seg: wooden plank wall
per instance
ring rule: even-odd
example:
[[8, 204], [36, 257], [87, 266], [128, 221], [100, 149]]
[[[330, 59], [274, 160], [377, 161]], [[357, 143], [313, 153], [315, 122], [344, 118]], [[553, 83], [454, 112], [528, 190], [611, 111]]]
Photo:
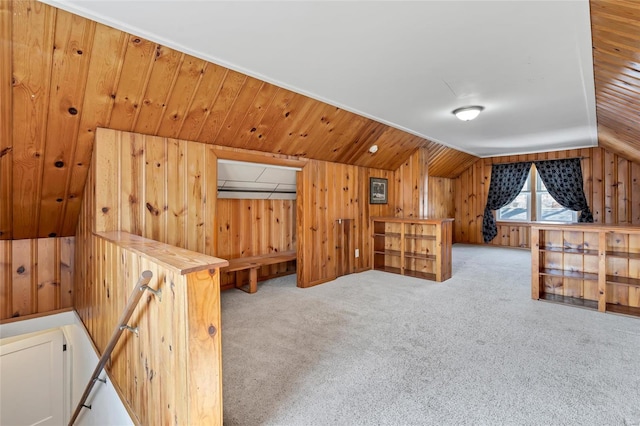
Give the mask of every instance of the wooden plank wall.
[[74, 237], [30, 239], [7, 241], [0, 241], [0, 320], [19, 317], [31, 317], [35, 314], [41, 314], [73, 307], [74, 241]]
[[222, 424], [222, 399], [220, 351], [220, 312], [217, 270], [182, 275], [151, 260], [97, 236], [89, 236], [92, 247], [93, 259], [84, 258], [85, 267], [89, 271], [86, 282], [79, 286], [75, 307], [98, 350], [102, 354], [142, 271], [149, 270], [154, 274], [149, 287], [162, 290], [162, 299], [149, 293], [143, 295], [127, 324], [138, 327], [138, 334], [125, 332], [112, 353], [108, 369], [113, 384], [137, 424]]
[[95, 183], [100, 190], [96, 192], [95, 232], [120, 230], [175, 246], [214, 256], [216, 249], [215, 221], [217, 190], [217, 160], [211, 145], [102, 129], [96, 133], [96, 167], [105, 173], [99, 177], [104, 181]]
[[428, 192], [429, 196], [427, 217], [432, 218], [455, 218], [455, 180], [447, 178], [429, 176], [428, 183]]
[[[387, 216], [405, 212], [396, 208], [397, 194], [411, 181], [411, 190], [405, 191], [413, 209], [419, 210], [421, 188], [416, 177], [410, 177], [424, 170], [416, 167], [396, 172], [307, 159], [298, 180], [298, 199], [294, 202], [260, 202], [217, 200], [216, 155], [223, 148], [212, 145], [103, 129], [97, 131], [96, 158], [110, 177], [99, 186], [104, 189], [95, 195], [98, 208], [93, 219], [89, 216], [83, 220], [95, 220], [97, 231], [121, 230], [199, 252], [220, 257], [256, 250], [278, 251], [290, 249], [302, 237], [302, 246], [298, 245], [298, 284], [304, 287], [333, 279], [337, 276], [335, 228], [337, 219], [353, 219], [351, 234], [355, 236], [354, 247], [360, 249], [360, 256], [353, 264], [353, 272], [370, 268], [370, 242], [369, 216]], [[369, 177], [380, 177], [389, 179], [389, 203], [385, 205], [369, 205]], [[274, 158], [284, 161], [290, 157], [254, 152], [251, 157], [256, 161], [273, 162]], [[246, 157], [251, 151], [227, 148], [226, 152], [233, 152]], [[253, 219], [258, 217], [262, 223], [259, 227]], [[399, 180], [398, 173], [410, 176]], [[276, 235], [283, 230], [288, 236]]]
[[[0, 0], [0, 144], [0, 239], [21, 239], [53, 236], [74, 236], [96, 129], [101, 127], [185, 140], [313, 158], [321, 160], [394, 170], [418, 147], [429, 142], [425, 139], [178, 51], [34, 0]], [[374, 155], [367, 151], [375, 143], [381, 149]]]
[[[490, 182], [492, 164], [509, 162], [582, 157], [582, 165], [585, 194], [589, 205], [593, 213], [595, 223], [629, 225], [640, 225], [640, 164], [635, 163], [602, 148], [587, 148], [583, 149], [514, 156], [496, 157], [481, 159], [455, 179], [455, 194], [456, 202], [454, 242], [483, 244], [481, 232], [482, 218]], [[498, 235], [490, 244], [511, 247], [530, 247], [530, 226], [525, 224], [498, 222]]]
[[395, 188], [393, 201], [396, 207], [394, 215], [397, 217], [424, 217], [428, 215], [428, 206], [429, 200], [428, 195], [428, 152], [426, 148], [418, 148], [394, 173], [394, 182]]
[[[351, 219], [351, 227], [350, 234], [355, 241], [351, 242], [360, 252], [360, 257], [355, 259], [352, 272], [371, 269], [372, 233], [370, 229], [370, 216], [393, 216], [396, 208], [393, 202], [397, 196], [397, 188], [394, 182], [394, 172], [320, 161], [310, 160], [302, 172], [302, 179], [298, 180], [297, 218], [298, 258], [298, 286], [306, 287], [322, 283], [336, 278], [341, 267], [337, 263], [336, 259], [340, 257], [336, 252], [337, 243], [336, 228], [338, 219]], [[388, 205], [369, 205], [369, 181], [370, 177], [385, 178], [389, 181]]]
[[[216, 256], [225, 259], [244, 257], [296, 249], [296, 200], [260, 200], [218, 199], [216, 220], [217, 244]], [[258, 276], [259, 279], [295, 272], [295, 261], [290, 264], [284, 263], [263, 267]], [[221, 285], [226, 288], [235, 282], [235, 273], [223, 273], [221, 277]]]
[[[170, 235], [157, 229], [153, 220], [149, 221], [135, 209], [129, 208], [139, 204], [154, 217], [161, 216], [155, 214], [155, 205], [133, 195], [130, 203], [122, 206], [127, 211], [117, 215], [117, 221], [104, 210], [95, 208], [97, 202], [106, 200], [104, 193], [113, 198], [122, 195], [112, 182], [95, 175], [97, 157], [94, 157], [83, 199], [76, 237], [76, 271], [74, 283], [74, 306], [99, 352], [103, 351], [141, 271], [151, 270], [154, 276], [150, 284], [152, 288], [163, 290], [161, 303], [152, 294], [144, 295], [128, 324], [139, 327], [139, 335], [125, 334], [114, 350], [108, 369], [115, 387], [137, 424], [222, 424], [222, 402], [220, 348], [220, 320], [218, 272], [203, 271], [187, 275], [180, 275], [145, 258], [93, 234], [95, 223], [105, 228], [117, 226], [134, 213], [137, 221], [124, 222], [127, 226], [146, 232], [158, 232], [169, 240], [206, 247], [204, 234], [194, 239], [189, 232], [180, 232], [186, 225], [175, 226], [178, 235]], [[187, 180], [190, 185], [191, 196], [203, 203], [198, 183], [201, 169], [195, 165]], [[175, 215], [173, 210], [161, 208], [173, 215], [161, 223], [191, 221], [201, 212], [200, 205], [195, 205], [193, 214]], [[110, 173], [116, 157], [102, 157], [105, 172]], [[137, 163], [142, 154], [138, 144], [133, 144], [138, 149], [128, 155]], [[152, 184], [149, 190], [156, 194]], [[117, 179], [115, 184], [120, 185], [122, 181]]]

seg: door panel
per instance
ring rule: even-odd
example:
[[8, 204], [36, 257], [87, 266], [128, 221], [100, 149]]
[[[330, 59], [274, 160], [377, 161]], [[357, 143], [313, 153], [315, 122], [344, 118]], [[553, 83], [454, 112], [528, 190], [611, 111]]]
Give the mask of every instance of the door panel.
[[63, 411], [63, 397], [64, 393], [63, 372], [63, 335], [61, 330], [56, 330], [3, 340], [0, 344], [0, 425], [57, 425], [64, 424]]

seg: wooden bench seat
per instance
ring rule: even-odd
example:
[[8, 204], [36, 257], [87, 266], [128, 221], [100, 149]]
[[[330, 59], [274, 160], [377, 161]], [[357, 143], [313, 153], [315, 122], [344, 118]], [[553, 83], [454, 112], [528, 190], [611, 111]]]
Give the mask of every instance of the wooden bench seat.
[[[236, 287], [249, 293], [255, 293], [257, 290], [257, 275], [258, 271], [262, 266], [266, 266], [296, 260], [297, 256], [295, 249], [290, 251], [286, 251], [248, 257], [229, 259], [229, 265], [225, 267], [221, 268], [221, 272], [236, 272]], [[245, 270], [249, 270], [249, 286], [248, 290], [243, 288], [240, 273]]]

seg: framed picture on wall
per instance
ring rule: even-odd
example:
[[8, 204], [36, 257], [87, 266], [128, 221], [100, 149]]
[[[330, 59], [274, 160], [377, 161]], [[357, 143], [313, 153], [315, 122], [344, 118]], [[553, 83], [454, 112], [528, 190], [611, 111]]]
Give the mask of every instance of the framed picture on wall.
[[369, 204], [387, 204], [388, 200], [388, 180], [385, 178], [378, 178], [370, 177], [370, 197]]

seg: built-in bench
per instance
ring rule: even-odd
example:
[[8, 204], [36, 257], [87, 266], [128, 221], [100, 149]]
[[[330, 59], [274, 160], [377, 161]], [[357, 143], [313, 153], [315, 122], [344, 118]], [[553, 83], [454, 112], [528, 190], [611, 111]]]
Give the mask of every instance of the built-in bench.
[[[240, 289], [249, 293], [254, 293], [257, 291], [258, 271], [262, 266], [272, 265], [296, 260], [297, 256], [295, 249], [290, 251], [286, 251], [248, 257], [229, 259], [229, 265], [221, 268], [221, 272], [236, 272], [236, 281], [235, 286]], [[249, 284], [248, 289], [244, 288], [241, 273], [248, 270], [249, 274]]]

